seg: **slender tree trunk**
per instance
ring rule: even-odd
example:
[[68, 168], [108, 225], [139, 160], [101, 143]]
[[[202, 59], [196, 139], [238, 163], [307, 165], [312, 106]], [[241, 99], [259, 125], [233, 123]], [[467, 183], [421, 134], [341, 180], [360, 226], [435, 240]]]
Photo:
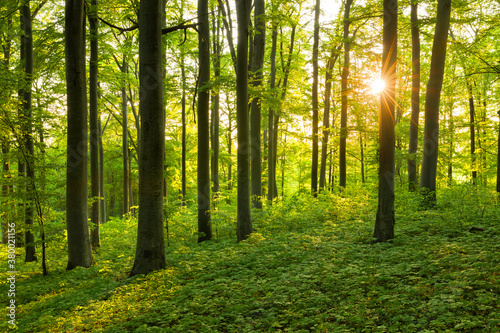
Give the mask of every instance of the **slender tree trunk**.
[[477, 172], [477, 168], [475, 152], [475, 109], [472, 84], [468, 78], [467, 81], [467, 85], [469, 96], [469, 100], [468, 98], [469, 103], [470, 117], [470, 150], [471, 154], [472, 184], [476, 185]]
[[123, 62], [120, 68], [122, 72], [123, 77], [121, 93], [122, 97], [122, 139], [123, 171], [123, 185], [122, 183], [123, 199], [122, 214], [124, 215], [128, 214], [130, 210], [129, 187], [129, 178], [130, 174], [129, 163], [129, 156], [128, 133], [128, 99], [126, 90], [127, 84], [126, 80], [126, 76], [128, 72], [128, 65], [126, 55], [123, 55]]
[[360, 155], [361, 174], [361, 179], [363, 185], [365, 182], [365, 171], [364, 154], [363, 137], [361, 132], [359, 132], [359, 137]]
[[90, 267], [92, 263], [92, 254], [87, 217], [88, 213], [87, 180], [87, 110], [85, 51], [85, 6], [83, 0], [66, 0], [65, 26], [66, 40], [66, 78], [67, 86], [68, 122], [67, 145], [66, 212], [68, 247], [68, 260], [67, 271], [78, 266]]
[[[268, 112], [268, 190], [267, 199], [270, 205], [272, 205], [272, 202], [275, 197], [275, 163], [276, 149], [274, 137], [274, 119], [275, 109], [274, 105], [270, 105]], [[270, 63], [271, 67], [270, 72], [270, 86], [271, 94], [276, 95], [275, 91], [276, 85], [276, 63], [277, 41], [277, 26], [275, 22], [273, 22], [272, 27], [272, 45], [270, 59]]]
[[252, 204], [254, 208], [262, 209], [262, 175], [261, 152], [261, 108], [260, 87], [262, 86], [263, 74], [263, 66], [265, 51], [265, 0], [255, 0], [255, 10], [254, 14], [255, 18], [255, 29], [254, 46], [252, 62], [252, 72], [253, 79], [252, 83], [257, 96], [253, 98], [251, 105], [251, 174]]
[[342, 188], [346, 186], [346, 149], [347, 127], [348, 87], [348, 81], [350, 62], [350, 46], [349, 35], [350, 19], [349, 17], [352, 0], [346, 0], [344, 15], [344, 27], [343, 31], [344, 45], [344, 62], [342, 70], [341, 88], [342, 94], [341, 116], [340, 135], [339, 162], [339, 184]]
[[382, 69], [382, 74], [381, 76], [385, 83], [385, 89], [380, 93], [379, 134], [379, 175], [378, 206], [374, 233], [374, 237], [377, 242], [384, 242], [394, 238], [394, 225], [395, 221], [394, 212], [394, 184], [395, 162], [395, 120], [394, 122], [395, 104], [396, 67], [397, 57], [397, 16], [398, 4], [397, 0], [383, 0], [384, 17], [383, 40]]
[[251, 5], [251, 0], [236, 0], [236, 5], [238, 28], [237, 57], [236, 76], [237, 108], [237, 126], [238, 138], [237, 159], [238, 163], [237, 180], [237, 238], [238, 242], [247, 238], [253, 232], [250, 202], [250, 153], [249, 119], [248, 110], [248, 69], [247, 65], [248, 61], [248, 26], [250, 17]]
[[166, 267], [166, 259], [163, 222], [163, 191], [164, 169], [165, 139], [165, 125], [163, 101], [163, 71], [161, 31], [161, 0], [150, 0], [140, 2], [139, 25], [139, 62], [140, 86], [141, 92], [140, 97], [141, 139], [139, 145], [139, 209], [137, 242], [135, 260], [130, 275], [145, 274]]
[[211, 216], [210, 171], [210, 127], [209, 104], [210, 95], [207, 86], [210, 80], [210, 33], [208, 11], [208, 0], [198, 0], [199, 35], [199, 78], [198, 101], [198, 243], [212, 238]]
[[426, 93], [425, 112], [424, 142], [420, 184], [421, 190], [426, 197], [427, 206], [434, 206], [436, 202], [436, 182], [437, 170], [438, 148], [439, 124], [439, 110], [440, 96], [443, 80], [448, 33], [450, 21], [451, 7], [451, 0], [438, 0], [436, 24], [431, 60], [430, 75]]
[[[496, 190], [499, 194], [500, 192], [500, 123], [499, 125], [498, 133], [497, 146], [497, 177]], [[497, 113], [500, 119], [500, 109]]]
[[21, 119], [23, 128], [22, 139], [24, 147], [22, 149], [25, 161], [26, 169], [26, 199], [27, 203], [25, 207], [25, 262], [31, 262], [36, 260], [36, 252], [34, 244], [35, 238], [33, 232], [35, 198], [34, 187], [35, 176], [34, 167], [34, 146], [32, 132], [32, 92], [33, 60], [33, 42], [31, 12], [29, 0], [25, 0], [21, 10], [21, 28], [23, 32], [21, 39], [25, 53], [24, 68], [25, 80], [23, 90], [23, 110]]
[[100, 230], [99, 209], [100, 197], [99, 174], [99, 131], [98, 124], [99, 120], [98, 109], [98, 21], [97, 17], [98, 13], [97, 0], [92, 0], [90, 10], [88, 15], [90, 30], [90, 46], [89, 83], [89, 100], [90, 148], [90, 163], [91, 185], [91, 195], [92, 199], [91, 212], [91, 221], [94, 225], [91, 234], [91, 242], [93, 248], [100, 247]]
[[186, 86], [185, 63], [185, 58], [184, 49], [181, 49], [181, 69], [182, 91], [181, 103], [182, 115], [182, 146], [181, 169], [181, 197], [182, 195], [181, 205], [184, 206], [186, 205], [186, 194], [187, 190], [186, 171], [186, 157], [187, 153], [186, 134]]
[[[213, 184], [213, 195], [216, 197], [220, 191], [219, 176], [219, 138], [220, 118], [219, 114], [220, 104], [220, 98], [219, 87], [212, 97], [211, 133], [212, 160], [211, 167], [211, 176]], [[213, 18], [213, 32], [214, 74], [215, 81], [219, 84], [220, 76], [221, 58], [220, 33], [220, 13], [216, 23]]]
[[104, 152], [102, 136], [103, 136], [103, 130], [101, 127], [101, 122], [102, 121], [98, 120], [99, 140], [99, 180], [100, 194], [101, 198], [99, 207], [100, 213], [100, 223], [106, 223], [106, 197], [104, 189], [104, 183], [105, 185], [104, 176]]
[[412, 79], [411, 110], [410, 133], [408, 152], [409, 153], [408, 164], [408, 174], [409, 190], [414, 191], [417, 189], [418, 179], [416, 157], [415, 155], [417, 151], [418, 143], [418, 128], [420, 108], [420, 33], [418, 23], [418, 0], [413, 0], [411, 4], [411, 24], [412, 46]]
[[318, 69], [319, 35], [319, 24], [320, 4], [320, 0], [316, 0], [315, 9], [313, 52], [313, 75], [312, 98], [312, 113], [313, 125], [312, 142], [313, 140], [312, 149], [312, 156], [311, 179], [311, 190], [314, 197], [317, 197], [318, 186], [317, 182], [318, 182], [318, 127], [319, 116], [318, 95]]
[[2, 244], [8, 244], [8, 226], [10, 223], [10, 209], [9, 186], [6, 179], [10, 179], [10, 147], [8, 142], [6, 138], [2, 138], [2, 169], [2, 177], [4, 181], [2, 185], [2, 196], [3, 200], [2, 205]]
[[326, 185], [326, 168], [328, 153], [328, 140], [330, 129], [330, 116], [331, 96], [333, 72], [333, 68], [335, 63], [338, 56], [339, 48], [333, 48], [330, 56], [328, 60], [325, 77], [325, 89], [324, 110], [323, 127], [322, 150], [321, 158], [320, 177], [320, 181], [319, 185], [320, 189], [324, 189]]

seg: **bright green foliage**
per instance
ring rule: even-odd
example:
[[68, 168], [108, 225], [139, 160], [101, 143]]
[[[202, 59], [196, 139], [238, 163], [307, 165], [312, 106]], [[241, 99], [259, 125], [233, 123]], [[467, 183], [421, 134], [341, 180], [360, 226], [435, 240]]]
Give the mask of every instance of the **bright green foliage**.
[[[371, 244], [372, 226], [376, 204], [373, 188], [360, 187], [345, 191], [342, 197], [326, 195], [314, 200], [307, 195], [299, 195], [254, 215], [254, 235], [237, 245], [234, 240], [235, 215], [230, 207], [221, 205], [219, 211], [213, 215], [214, 241], [196, 244], [196, 210], [184, 208], [170, 216], [167, 256], [169, 267], [163, 271], [133, 278], [125, 277], [133, 259], [136, 222], [134, 218], [115, 219], [102, 226], [102, 246], [95, 255], [96, 265], [88, 269], [77, 268], [65, 273], [64, 242], [51, 242], [48, 247], [50, 275], [42, 278], [36, 263], [21, 263], [18, 268], [18, 332], [125, 332], [365, 332], [494, 332], [499, 330], [500, 242], [499, 211], [494, 194], [485, 190], [475, 191], [468, 185], [451, 190], [443, 190], [435, 210], [421, 211], [411, 208], [418, 206], [419, 195], [397, 192], [396, 199], [396, 240], [382, 244]], [[482, 232], [468, 232], [471, 226], [484, 228]], [[0, 260], [5, 261], [6, 250], [3, 245]], [[456, 197], [461, 197], [465, 200], [457, 204]]]

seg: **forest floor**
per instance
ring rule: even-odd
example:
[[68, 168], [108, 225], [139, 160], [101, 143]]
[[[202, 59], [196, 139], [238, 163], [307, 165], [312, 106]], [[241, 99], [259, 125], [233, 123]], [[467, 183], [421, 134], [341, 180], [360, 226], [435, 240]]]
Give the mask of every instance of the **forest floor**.
[[[372, 235], [376, 209], [376, 190], [359, 187], [340, 196], [324, 195], [312, 200], [307, 194], [297, 195], [253, 215], [255, 231], [248, 240], [236, 244], [234, 207], [221, 205], [212, 215], [215, 240], [197, 244], [195, 208], [177, 210], [170, 215], [167, 253], [168, 267], [160, 272], [128, 278], [135, 252], [136, 219], [114, 219], [101, 227], [102, 246], [94, 253], [95, 265], [89, 269], [79, 268], [66, 272], [67, 248], [64, 234], [53, 236], [48, 246], [48, 276], [41, 276], [41, 263], [24, 263], [21, 249], [16, 264], [16, 329], [20, 332], [324, 332], [500, 332], [500, 208], [494, 192], [464, 186], [439, 190], [436, 210], [419, 209], [419, 195], [402, 192], [396, 194], [396, 238], [390, 243], [372, 244]], [[7, 298], [7, 279], [2, 278], [0, 289], [2, 301]], [[0, 259], [7, 263], [7, 247], [2, 244]], [[12, 329], [4, 315], [0, 331]], [[468, 231], [472, 227], [479, 227], [485, 231]]]

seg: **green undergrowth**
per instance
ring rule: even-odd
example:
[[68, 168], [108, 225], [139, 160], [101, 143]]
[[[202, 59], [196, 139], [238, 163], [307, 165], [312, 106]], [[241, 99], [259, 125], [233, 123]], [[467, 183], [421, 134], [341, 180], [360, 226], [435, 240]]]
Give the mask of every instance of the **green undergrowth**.
[[[214, 241], [196, 244], [196, 207], [171, 210], [168, 223], [167, 269], [144, 276], [127, 277], [134, 258], [136, 223], [135, 218], [115, 219], [102, 226], [102, 247], [94, 254], [95, 265], [89, 269], [79, 268], [66, 272], [66, 246], [64, 241], [49, 243], [49, 276], [41, 276], [39, 263], [22, 263], [22, 256], [18, 256], [16, 289], [17, 315], [17, 330], [21, 332], [317, 332], [500, 332], [500, 208], [493, 193], [468, 187], [440, 190], [437, 208], [430, 210], [419, 209], [419, 195], [405, 193], [396, 193], [396, 238], [391, 242], [380, 244], [371, 243], [376, 207], [375, 189], [360, 188], [344, 192], [341, 196], [325, 195], [313, 200], [306, 194], [297, 195], [254, 214], [254, 234], [245, 242], [235, 243], [235, 209], [228, 206], [216, 206], [213, 213]], [[7, 286], [2, 278], [1, 297], [5, 299]], [[1, 259], [6, 262], [6, 247], [2, 246]], [[4, 318], [0, 331], [10, 329]], [[484, 231], [468, 231], [473, 226]]]

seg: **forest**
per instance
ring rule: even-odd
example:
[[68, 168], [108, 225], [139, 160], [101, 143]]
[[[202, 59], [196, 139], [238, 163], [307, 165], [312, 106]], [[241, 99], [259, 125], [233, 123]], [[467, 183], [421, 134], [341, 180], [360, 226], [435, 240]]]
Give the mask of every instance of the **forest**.
[[500, 20], [500, 1], [469, 0], [246, 0], [4, 0], [0, 5], [0, 107], [1, 179], [0, 213], [2, 234], [0, 298], [5, 309], [0, 330], [26, 332], [500, 332]]

